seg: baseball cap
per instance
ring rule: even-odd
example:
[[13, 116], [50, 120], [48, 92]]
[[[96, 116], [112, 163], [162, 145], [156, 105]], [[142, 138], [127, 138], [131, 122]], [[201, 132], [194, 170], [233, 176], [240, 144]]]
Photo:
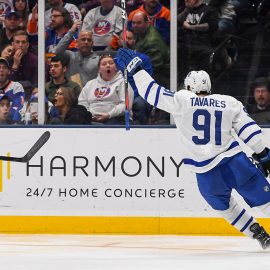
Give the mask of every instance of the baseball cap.
[[19, 17], [19, 16], [17, 12], [15, 10], [7, 9], [5, 13], [5, 18], [9, 18], [13, 15], [15, 15], [18, 19]]
[[0, 93], [0, 101], [4, 98], [8, 99], [10, 102], [10, 97], [4, 93]]
[[10, 67], [9, 63], [7, 59], [3, 57], [0, 57], [0, 63], [4, 63], [9, 69]]

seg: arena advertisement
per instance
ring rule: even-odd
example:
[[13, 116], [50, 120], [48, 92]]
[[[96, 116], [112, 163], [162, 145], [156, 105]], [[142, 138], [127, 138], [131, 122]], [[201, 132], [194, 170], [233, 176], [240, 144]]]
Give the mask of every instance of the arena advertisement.
[[[204, 201], [199, 194], [196, 183], [195, 175], [187, 170], [181, 163], [181, 143], [174, 128], [164, 129], [132, 129], [128, 131], [123, 129], [97, 128], [83, 128], [79, 129], [65, 128], [50, 129], [51, 135], [49, 140], [33, 158], [27, 163], [22, 163], [1, 161], [0, 198], [0, 215], [25, 216], [29, 215], [72, 216], [138, 216], [161, 217], [204, 217], [219, 216]], [[23, 156], [35, 141], [45, 130], [38, 128], [28, 128], [26, 129], [2, 129], [1, 155]], [[266, 142], [270, 135], [270, 129], [265, 129], [263, 133]]]
[[[181, 146], [177, 141], [175, 129], [133, 129], [127, 132], [123, 129], [50, 129], [51, 137], [41, 150], [27, 163], [13, 163], [2, 161], [1, 198], [1, 215], [83, 215], [90, 216], [94, 215], [127, 216], [172, 216], [180, 211], [182, 215], [194, 215], [201, 207], [203, 211], [207, 207], [201, 199], [196, 189], [195, 178], [181, 166]], [[2, 133], [5, 138], [1, 146], [2, 154], [9, 153], [13, 156], [19, 156], [23, 155], [44, 130], [40, 129], [5, 129]], [[14, 133], [21, 133], [13, 142], [9, 142], [10, 138], [14, 138]]]

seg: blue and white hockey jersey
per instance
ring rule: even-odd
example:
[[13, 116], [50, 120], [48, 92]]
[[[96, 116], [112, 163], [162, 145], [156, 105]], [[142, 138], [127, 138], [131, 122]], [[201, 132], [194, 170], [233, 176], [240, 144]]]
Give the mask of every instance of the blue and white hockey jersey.
[[181, 90], [175, 93], [158, 85], [148, 73], [142, 70], [134, 74], [134, 79], [140, 95], [148, 102], [158, 108], [171, 113], [175, 121], [183, 149], [179, 149], [183, 157], [184, 164], [188, 165], [190, 169], [198, 173], [202, 173], [208, 171], [217, 165], [223, 158], [232, 156], [242, 151], [241, 147], [233, 135], [233, 130], [243, 142], [249, 146], [254, 152], [259, 153], [265, 148], [262, 141], [261, 129], [247, 114], [241, 102], [230, 96], [216, 94], [204, 96], [198, 96], [193, 92], [186, 90]]
[[0, 88], [0, 93], [4, 94], [8, 96], [11, 102], [11, 106], [9, 114], [12, 121], [13, 120], [15, 122], [20, 122], [21, 120], [21, 116], [20, 111], [23, 107], [24, 104], [25, 94], [23, 87], [19, 82], [9, 81], [7, 85], [1, 89]]

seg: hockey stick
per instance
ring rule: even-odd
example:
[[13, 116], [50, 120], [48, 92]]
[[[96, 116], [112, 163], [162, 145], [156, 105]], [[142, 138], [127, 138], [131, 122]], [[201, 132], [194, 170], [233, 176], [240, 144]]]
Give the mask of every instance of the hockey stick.
[[[125, 95], [125, 124], [126, 130], [128, 130], [130, 129], [129, 116], [129, 102], [128, 83], [128, 79], [127, 68], [125, 68], [124, 71], [124, 77]], [[126, 6], [126, 2], [125, 0], [121, 0], [122, 16], [123, 34], [123, 48], [126, 48], [126, 39], [127, 21]]]
[[39, 150], [48, 140], [50, 136], [50, 132], [49, 131], [45, 131], [41, 136], [31, 148], [26, 154], [25, 156], [21, 157], [14, 157], [4, 156], [0, 156], [0, 160], [16, 162], [20, 162], [25, 163], [29, 162], [30, 160]]

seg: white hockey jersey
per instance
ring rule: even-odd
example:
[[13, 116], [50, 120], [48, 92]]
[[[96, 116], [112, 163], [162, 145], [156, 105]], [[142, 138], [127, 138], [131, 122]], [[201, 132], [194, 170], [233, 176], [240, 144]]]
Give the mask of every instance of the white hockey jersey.
[[241, 102], [230, 96], [216, 94], [205, 96], [198, 96], [192, 92], [187, 90], [181, 90], [178, 92], [173, 92], [158, 85], [150, 75], [142, 69], [133, 76], [140, 95], [151, 104], [158, 108], [171, 113], [175, 121], [183, 149], [179, 149], [179, 155], [183, 155], [183, 162], [190, 167], [190, 169], [198, 173], [206, 172], [216, 166], [223, 158], [232, 156], [243, 150], [233, 135], [232, 130], [234, 130], [238, 137], [256, 153], [263, 151], [264, 147], [261, 136], [261, 129], [247, 114]]
[[[79, 104], [83, 106], [94, 115], [101, 113], [109, 113], [110, 118], [117, 117], [123, 115], [125, 111], [125, 96], [124, 79], [120, 71], [118, 71], [111, 81], [107, 81], [103, 80], [100, 74], [94, 79], [86, 83], [81, 92], [79, 96]], [[130, 110], [131, 110], [133, 102], [133, 91], [129, 88], [129, 92]]]
[[83, 22], [82, 30], [87, 30], [93, 32], [93, 46], [107, 46], [111, 40], [114, 34], [119, 34], [123, 30], [122, 21], [122, 10], [119, 6], [114, 6], [110, 12], [104, 16], [101, 13], [101, 7], [97, 7], [90, 10], [86, 15]]

